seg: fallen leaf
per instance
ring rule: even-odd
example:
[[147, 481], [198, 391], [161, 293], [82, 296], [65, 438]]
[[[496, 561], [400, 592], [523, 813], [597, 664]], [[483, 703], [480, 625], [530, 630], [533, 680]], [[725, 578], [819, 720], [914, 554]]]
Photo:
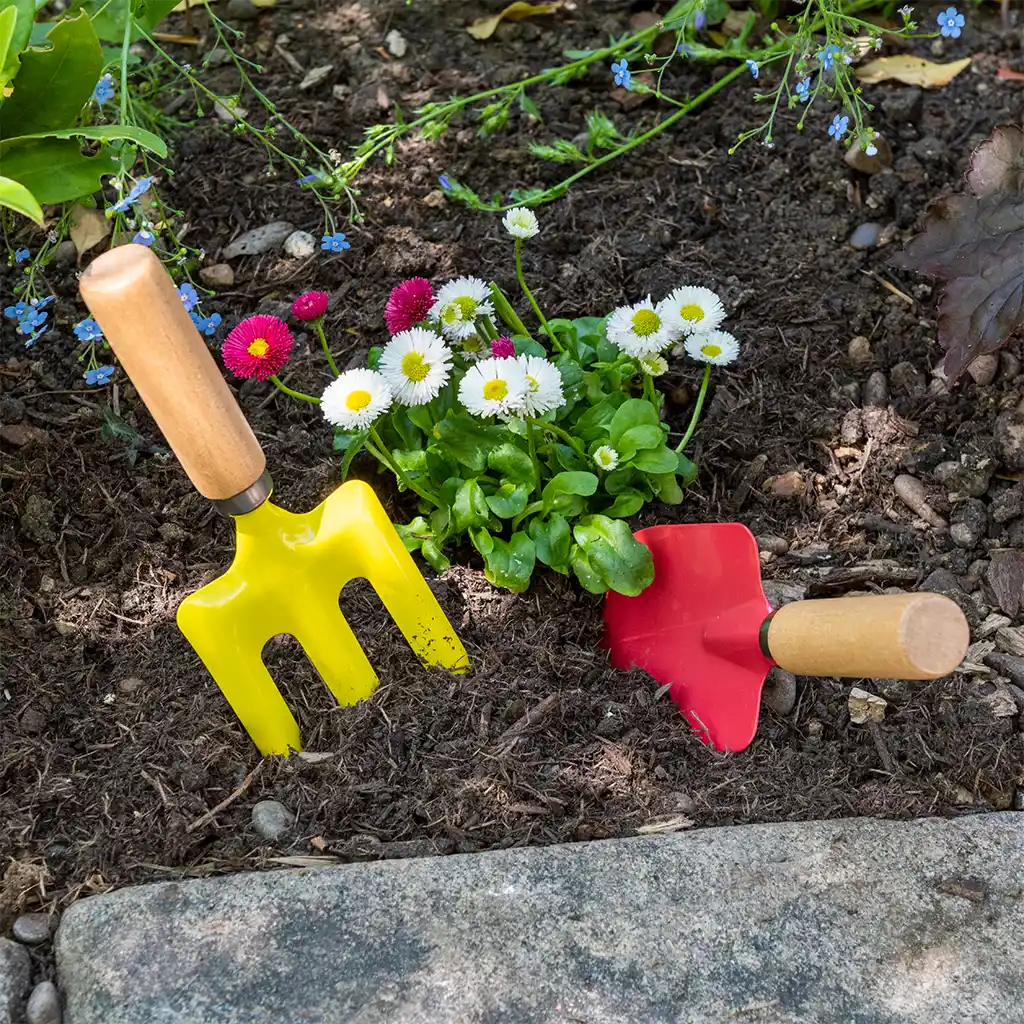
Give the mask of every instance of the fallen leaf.
[[1015, 81], [1024, 81], [1024, 73], [1013, 70], [1008, 65], [1003, 65], [998, 68], [996, 76], [999, 79]]
[[696, 821], [681, 815], [673, 815], [654, 819], [647, 824], [637, 827], [636, 832], [640, 835], [653, 835], [681, 831], [693, 826]]
[[557, 7], [556, 3], [535, 4], [517, 0], [507, 6], [498, 14], [484, 17], [476, 20], [466, 28], [469, 34], [479, 40], [487, 40], [493, 35], [501, 21], [508, 20], [516, 21], [553, 12]]
[[88, 209], [76, 203], [72, 208], [71, 215], [73, 225], [70, 231], [70, 237], [80, 255], [86, 252], [102, 241], [111, 233], [111, 222], [100, 210]]
[[968, 57], [961, 60], [948, 63], [936, 63], [922, 58], [906, 55], [879, 58], [864, 65], [856, 71], [856, 77], [862, 81], [872, 83], [895, 80], [907, 85], [928, 88], [945, 86], [962, 71], [971, 64], [972, 58]]

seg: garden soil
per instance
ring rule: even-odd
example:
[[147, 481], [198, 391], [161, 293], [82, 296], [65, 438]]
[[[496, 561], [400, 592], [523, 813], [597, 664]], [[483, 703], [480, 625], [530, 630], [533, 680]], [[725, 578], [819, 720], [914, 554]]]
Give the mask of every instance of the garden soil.
[[[265, 658], [301, 722], [305, 753], [263, 762], [173, 621], [178, 601], [225, 569], [233, 553], [233, 528], [193, 491], [131, 387], [85, 388], [72, 333], [78, 267], [48, 268], [45, 285], [57, 294], [56, 328], [29, 350], [3, 325], [0, 498], [0, 918], [129, 884], [260, 868], [488, 850], [732, 824], [864, 815], [902, 819], [1020, 807], [1024, 753], [1021, 720], [989, 677], [968, 672], [935, 682], [860, 681], [889, 702], [879, 729], [850, 724], [849, 681], [804, 678], [772, 689], [755, 741], [744, 753], [714, 753], [688, 730], [668, 696], [642, 672], [613, 671], [601, 646], [600, 600], [544, 569], [524, 596], [492, 589], [471, 555], [430, 584], [468, 647], [474, 670], [464, 677], [423, 671], [366, 586], [348, 587], [341, 603], [382, 679], [374, 698], [338, 709], [292, 640], [271, 640]], [[543, 232], [526, 246], [525, 268], [548, 315], [591, 315], [689, 281], [719, 290], [744, 351], [739, 362], [716, 373], [694, 451], [701, 473], [680, 508], [654, 507], [642, 522], [742, 521], [765, 540], [764, 571], [775, 596], [827, 596], [929, 585], [960, 599], [976, 628], [1001, 608], [1022, 623], [992, 550], [1020, 549], [1024, 520], [990, 515], [1012, 505], [1020, 474], [993, 428], [997, 415], [1022, 401], [1021, 340], [1010, 346], [994, 382], [936, 386], [936, 288], [887, 264], [935, 196], [960, 187], [970, 151], [997, 124], [1024, 118], [1024, 83], [996, 77], [1001, 64], [1022, 72], [1021, 32], [1003, 32], [994, 6], [978, 13], [945, 57], [977, 56], [949, 87], [920, 94], [893, 83], [865, 88], [894, 150], [894, 169], [871, 177], [851, 170], [825, 131], [833, 112], [814, 109], [802, 134], [791, 111], [779, 114], [773, 150], [749, 143], [728, 156], [737, 134], [766, 116], [754, 95], [772, 79], [736, 81], [669, 131], [577, 183], [562, 200], [538, 210]], [[535, 92], [543, 123], [514, 110], [508, 130], [488, 140], [459, 124], [439, 142], [400, 144], [394, 165], [369, 164], [360, 180], [363, 222], [347, 229], [352, 249], [297, 262], [275, 254], [235, 259], [236, 284], [204, 303], [230, 323], [257, 310], [277, 312], [299, 291], [320, 286], [333, 295], [328, 329], [343, 365], [358, 365], [383, 338], [382, 309], [391, 286], [408, 275], [493, 277], [516, 296], [509, 244], [496, 217], [448, 204], [435, 183], [444, 172], [484, 193], [554, 183], [566, 169], [527, 156], [527, 144], [578, 135], [587, 111], [603, 108], [624, 133], [652, 126], [668, 109], [614, 93], [606, 67], [568, 85]], [[289, 119], [325, 147], [346, 151], [369, 125], [431, 100], [490, 87], [554, 64], [564, 49], [600, 46], [645, 14], [623, 3], [569, 3], [552, 16], [503, 26], [485, 43], [466, 34], [467, 21], [502, 4], [362, 3], [291, 4], [240, 24], [246, 54], [267, 65], [259, 84]], [[290, 175], [268, 176], [262, 151], [206, 118], [178, 135], [175, 172], [162, 186], [209, 264], [240, 231], [282, 218], [319, 235], [320, 212]], [[329, 430], [316, 410], [249, 381], [238, 395], [267, 453], [282, 506], [307, 511], [340, 482]], [[964, 456], [988, 521], [967, 550], [917, 518], [893, 493], [897, 473], [916, 473], [941, 516], [959, 515], [931, 474], [937, 464]], [[686, 426], [700, 371], [677, 358], [667, 379], [673, 430]], [[293, 831], [271, 843], [254, 832], [249, 813], [258, 800], [277, 799], [297, 815]], [[314, 392], [328, 381], [313, 338], [301, 334], [288, 382]], [[678, 60], [665, 83], [676, 96], [696, 95], [723, 71]], [[402, 520], [412, 507], [366, 464], [356, 464]], [[857, 251], [847, 241], [862, 222], [878, 223], [884, 245]], [[326, 81], [306, 92], [283, 50], [307, 69], [333, 64]], [[206, 79], [222, 95], [237, 87], [230, 68], [215, 62]], [[111, 437], [103, 411], [110, 402], [136, 437]], [[391, 29], [404, 35], [409, 52], [399, 60], [382, 48]]]

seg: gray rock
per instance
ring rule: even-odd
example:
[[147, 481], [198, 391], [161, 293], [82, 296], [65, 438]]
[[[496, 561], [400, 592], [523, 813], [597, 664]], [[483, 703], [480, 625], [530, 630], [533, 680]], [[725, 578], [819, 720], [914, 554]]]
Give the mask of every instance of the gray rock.
[[956, 577], [950, 570], [939, 568], [930, 573], [917, 589], [924, 591], [942, 594], [952, 599], [960, 607], [972, 628], [980, 624], [981, 620], [977, 607], [968, 594], [962, 589]]
[[986, 579], [995, 597], [1000, 610], [1013, 619], [1024, 604], [1024, 551], [1012, 547], [991, 550], [989, 564], [986, 574]]
[[888, 405], [889, 397], [888, 381], [884, 372], [880, 370], [871, 373], [863, 388], [863, 406], [868, 407], [875, 407], [884, 408]]
[[848, 349], [848, 356], [852, 362], [859, 365], [863, 365], [871, 361], [872, 355], [872, 349], [869, 339], [865, 336], [860, 335], [855, 337], [849, 342]]
[[914, 143], [910, 148], [912, 154], [919, 160], [926, 164], [945, 158], [948, 147], [944, 141], [932, 136], [925, 136]]
[[1000, 652], [994, 651], [984, 656], [983, 662], [1001, 675], [1007, 677], [1016, 687], [1024, 687], [1024, 657]]
[[26, 1024], [62, 1024], [62, 1016], [59, 995], [56, 986], [50, 981], [43, 981], [36, 986], [30, 996], [26, 1010]]
[[251, 819], [254, 829], [264, 838], [270, 841], [274, 841], [287, 834], [295, 823], [295, 815], [282, 804], [273, 800], [263, 800], [254, 805], [251, 812]]
[[797, 680], [795, 675], [775, 665], [769, 671], [762, 694], [762, 703], [780, 715], [784, 716], [790, 714], [795, 706], [797, 695]]
[[58, 266], [70, 266], [76, 263], [78, 256], [77, 248], [74, 242], [68, 239], [58, 244], [54, 252], [52, 259], [54, 264]]
[[891, 121], [900, 125], [912, 124], [916, 125], [920, 122], [923, 111], [923, 93], [922, 89], [914, 87], [896, 89], [886, 94], [881, 104], [884, 115]]
[[955, 506], [951, 516], [950, 537], [957, 546], [966, 550], [972, 550], [985, 534], [988, 524], [988, 516], [985, 504], [977, 498], [971, 498]]
[[849, 244], [855, 249], [865, 250], [876, 246], [882, 231], [882, 225], [874, 222], [869, 222], [860, 225], [854, 230], [849, 239]]
[[283, 246], [285, 254], [293, 258], [308, 258], [314, 255], [317, 250], [316, 240], [313, 235], [305, 231], [298, 230], [289, 235]]
[[7, 424], [16, 424], [21, 423], [25, 416], [26, 408], [24, 403], [13, 395], [0, 395], [0, 423]]
[[315, 88], [327, 80], [334, 70], [334, 64], [329, 64], [312, 68], [305, 76], [299, 86], [300, 91], [307, 91]]
[[770, 605], [776, 609], [790, 603], [804, 599], [808, 588], [803, 584], [788, 582], [780, 580], [766, 580], [762, 580], [762, 589]]
[[1024, 509], [1024, 484], [1018, 483], [1013, 486], [1001, 491], [992, 499], [989, 510], [994, 522], [1001, 524], [1010, 521], [1023, 513]]
[[963, 455], [960, 460], [940, 463], [933, 471], [934, 478], [949, 490], [973, 497], [982, 497], [987, 493], [995, 467], [993, 460], [985, 457]]
[[996, 419], [994, 426], [994, 436], [999, 449], [1000, 456], [1005, 466], [1012, 471], [1024, 470], [1024, 414], [1010, 409], [1001, 413]]
[[987, 386], [993, 382], [999, 367], [999, 360], [997, 355], [992, 352], [976, 357], [969, 365], [967, 369], [969, 374], [978, 386]]
[[385, 37], [385, 45], [388, 51], [394, 56], [398, 58], [404, 57], [408, 50], [408, 43], [404, 36], [397, 29], [392, 29]]
[[722, 828], [590, 843], [252, 874], [126, 888], [75, 903], [64, 916], [58, 939], [59, 980], [69, 1024], [265, 1024], [358, 1021], [362, 1024], [527, 1024], [558, 1019], [614, 1024], [621, 1022], [794, 1021], [935, 1024], [1011, 1020], [1010, 995], [1024, 988], [1020, 936], [1024, 930], [1018, 851], [1024, 841], [1024, 817], [1011, 812], [909, 822], [860, 819]]
[[38, 913], [22, 914], [15, 919], [12, 929], [12, 935], [17, 941], [30, 945], [36, 945], [48, 941], [51, 936], [51, 917], [46, 914]]
[[227, 263], [219, 263], [199, 269], [199, 275], [202, 282], [212, 288], [222, 289], [232, 287], [235, 281], [234, 269]]
[[20, 1019], [24, 999], [29, 987], [31, 963], [27, 949], [16, 943], [0, 937], [0, 1024], [12, 1024]]
[[260, 254], [280, 247], [295, 228], [292, 223], [285, 221], [277, 221], [250, 230], [237, 237], [224, 248], [221, 255], [224, 260], [232, 259], [238, 256]]
[[789, 549], [789, 544], [784, 538], [772, 535], [758, 535], [756, 539], [759, 551], [766, 551], [779, 556], [785, 555]]
[[251, 0], [228, 0], [227, 9], [227, 15], [229, 20], [245, 22], [257, 20], [261, 13], [261, 9], [251, 2]]
[[1000, 379], [1007, 381], [1012, 381], [1021, 373], [1021, 360], [1014, 354], [1007, 349], [1003, 349], [999, 352], [1000, 374]]

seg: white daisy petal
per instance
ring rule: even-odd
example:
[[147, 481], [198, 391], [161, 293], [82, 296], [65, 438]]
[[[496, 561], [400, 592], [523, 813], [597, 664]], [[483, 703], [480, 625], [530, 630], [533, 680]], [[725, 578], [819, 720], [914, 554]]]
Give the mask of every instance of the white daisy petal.
[[609, 445], [602, 445], [595, 450], [592, 457], [595, 464], [598, 468], [609, 473], [618, 467], [619, 457], [619, 453], [615, 448]]
[[685, 352], [695, 360], [716, 365], [726, 365], [735, 361], [739, 354], [739, 342], [734, 336], [724, 331], [716, 330], [707, 332], [696, 333], [687, 338], [684, 344]]
[[536, 416], [565, 404], [562, 376], [557, 367], [544, 358], [532, 355], [524, 355], [517, 359], [526, 376], [527, 389], [516, 412], [528, 416]]
[[677, 289], [659, 303], [659, 312], [683, 334], [690, 334], [696, 331], [705, 332], [717, 329], [724, 319], [726, 314], [719, 296], [709, 289], [697, 286], [684, 286]]
[[607, 339], [631, 356], [638, 357], [653, 354], [665, 348], [677, 338], [680, 330], [656, 308], [649, 295], [644, 301], [631, 305], [619, 307], [610, 314], [606, 327]]
[[385, 378], [378, 372], [363, 367], [344, 372], [327, 386], [321, 398], [321, 411], [328, 422], [345, 430], [352, 431], [366, 428], [391, 407], [393, 400], [392, 392]]
[[507, 232], [513, 237], [519, 239], [527, 239], [533, 237], [539, 233], [538, 219], [531, 209], [520, 207], [508, 211], [503, 219], [503, 224]]
[[459, 386], [459, 399], [468, 411], [476, 416], [487, 417], [513, 413], [522, 405], [529, 386], [526, 375], [518, 360], [489, 357], [476, 363], [468, 369]]
[[450, 377], [452, 353], [441, 338], [431, 331], [420, 327], [414, 327], [395, 335], [385, 347], [378, 362], [378, 369], [389, 385], [397, 402], [409, 406], [423, 405], [435, 398]]
[[461, 277], [442, 286], [437, 293], [436, 300], [428, 315], [429, 322], [436, 323], [447, 337], [461, 339], [471, 336], [476, 330], [475, 321], [477, 317], [492, 315], [494, 311], [489, 286], [483, 281], [474, 277]]

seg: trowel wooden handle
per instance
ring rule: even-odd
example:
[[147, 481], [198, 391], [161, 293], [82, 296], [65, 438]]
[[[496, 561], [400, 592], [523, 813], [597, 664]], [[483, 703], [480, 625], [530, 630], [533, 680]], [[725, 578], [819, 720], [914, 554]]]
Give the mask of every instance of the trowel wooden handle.
[[951, 599], [931, 592], [800, 601], [783, 606], [768, 620], [766, 643], [771, 656], [781, 667], [799, 675], [881, 678], [930, 679], [951, 673], [963, 659], [969, 643], [969, 626], [960, 608]]
[[266, 466], [265, 456], [206, 345], [189, 316], [172, 281], [155, 254], [142, 245], [130, 244], [111, 249], [94, 260], [81, 277], [80, 290], [85, 302], [193, 484], [208, 499], [223, 500], [242, 493], [259, 479]]

